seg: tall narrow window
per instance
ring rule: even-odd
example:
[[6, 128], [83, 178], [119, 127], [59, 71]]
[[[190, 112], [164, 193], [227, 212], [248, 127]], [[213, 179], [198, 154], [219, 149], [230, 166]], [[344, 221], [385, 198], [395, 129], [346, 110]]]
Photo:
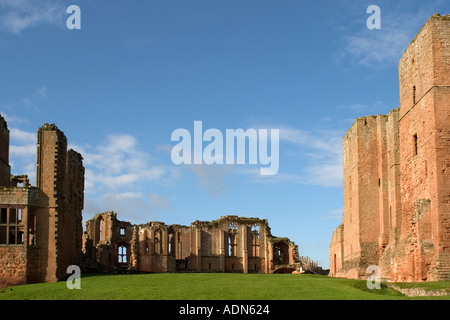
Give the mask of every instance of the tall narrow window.
[[97, 244], [98, 242], [103, 240], [104, 233], [103, 232], [104, 224], [103, 217], [100, 217], [100, 218], [97, 223], [98, 223], [98, 235]]
[[413, 105], [416, 104], [416, 86], [413, 86]]
[[168, 238], [168, 250], [169, 254], [174, 254], [174, 248], [173, 244], [174, 238], [172, 233], [169, 233]]
[[231, 223], [229, 224], [228, 237], [228, 255], [231, 256], [236, 256], [237, 254], [237, 226], [235, 223]]
[[125, 234], [126, 228], [124, 227], [120, 227], [120, 236], [124, 236]]
[[120, 245], [118, 249], [118, 262], [121, 263], [127, 263], [127, 249], [124, 245]]
[[231, 234], [229, 234], [228, 241], [228, 254], [230, 257], [234, 257], [237, 256], [237, 234], [233, 233]]
[[162, 252], [162, 233], [159, 229], [155, 231], [154, 240], [154, 253], [157, 254], [161, 254]]
[[413, 137], [413, 151], [415, 157], [418, 153], [418, 138], [417, 134], [414, 134]]
[[257, 224], [253, 225], [251, 229], [252, 247], [252, 256], [257, 257], [258, 257], [260, 253], [259, 250], [259, 225], [255, 225]]

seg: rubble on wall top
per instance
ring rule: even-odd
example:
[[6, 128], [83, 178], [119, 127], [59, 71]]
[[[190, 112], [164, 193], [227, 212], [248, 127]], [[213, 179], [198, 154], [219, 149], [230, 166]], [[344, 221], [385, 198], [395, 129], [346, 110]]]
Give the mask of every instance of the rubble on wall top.
[[254, 217], [241, 217], [234, 215], [229, 215], [225, 216], [221, 216], [220, 219], [211, 221], [202, 221], [196, 220], [190, 224], [199, 227], [213, 227], [223, 223], [227, 223], [234, 222], [240, 224], [257, 224], [268, 225], [268, 223], [267, 219], [261, 219]]
[[55, 131], [59, 130], [57, 126], [53, 123], [53, 124], [44, 123], [44, 125], [40, 128], [43, 130], [51, 131]]

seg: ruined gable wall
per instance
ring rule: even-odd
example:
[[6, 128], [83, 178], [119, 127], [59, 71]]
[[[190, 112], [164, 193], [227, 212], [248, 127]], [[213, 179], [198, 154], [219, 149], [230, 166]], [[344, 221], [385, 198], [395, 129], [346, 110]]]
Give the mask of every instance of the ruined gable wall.
[[10, 186], [10, 176], [9, 155], [9, 131], [5, 120], [0, 114], [0, 186]]

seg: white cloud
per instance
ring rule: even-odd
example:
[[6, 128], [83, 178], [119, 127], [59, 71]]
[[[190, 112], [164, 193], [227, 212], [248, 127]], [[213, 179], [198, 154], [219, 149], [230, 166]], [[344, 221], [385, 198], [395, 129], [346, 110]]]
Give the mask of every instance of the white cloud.
[[36, 152], [36, 144], [33, 145], [29, 144], [27, 145], [22, 145], [18, 146], [14, 145], [10, 145], [10, 154], [11, 156], [22, 157], [35, 156]]
[[83, 214], [85, 220], [89, 220], [97, 213], [108, 211], [114, 211], [119, 215], [119, 219], [125, 221], [133, 221], [133, 223], [145, 223], [154, 220], [158, 217], [154, 212], [154, 207], [150, 202], [149, 197], [145, 197], [141, 192], [135, 192], [129, 191], [127, 192], [109, 192], [96, 199], [88, 197], [85, 198], [85, 206]]
[[94, 147], [90, 146], [83, 147], [79, 146], [68, 146], [81, 153], [84, 160], [86, 185], [86, 191], [94, 193], [98, 191], [106, 192], [110, 192], [132, 187], [146, 182], [160, 179], [162, 180], [173, 176], [173, 171], [164, 165], [150, 165], [151, 158], [150, 154], [140, 150], [138, 140], [131, 135], [125, 134], [112, 134], [107, 136], [105, 143]]
[[36, 145], [37, 137], [36, 138], [36, 133], [23, 131], [17, 128], [11, 128], [10, 131], [10, 137], [11, 141], [18, 141], [24, 143], [28, 143]]
[[[280, 149], [282, 151], [281, 143], [284, 142], [286, 149], [287, 147], [291, 156], [294, 152], [299, 162], [306, 163], [288, 172], [279, 172], [275, 175], [271, 176], [260, 176], [259, 170], [247, 169], [243, 171], [253, 177], [254, 181], [266, 183], [289, 183], [311, 185], [317, 185], [327, 187], [337, 187], [342, 186], [343, 171], [342, 164], [342, 137], [343, 133], [339, 131], [317, 131], [313, 132], [287, 126], [258, 126], [268, 128], [280, 128]], [[292, 146], [286, 147], [286, 143]], [[279, 163], [283, 163], [282, 158]]]
[[23, 30], [42, 24], [59, 24], [64, 25], [63, 17], [65, 13], [65, 8], [61, 2], [54, 0], [46, 0], [48, 1], [40, 0], [0, 0], [0, 9], [2, 9], [2, 14], [0, 14], [0, 30], [17, 34], [20, 34]]
[[[5, 119], [8, 125], [8, 127], [12, 124], [21, 124], [28, 123], [29, 121], [28, 119], [22, 118], [15, 116], [10, 116], [6, 114], [2, 111], [0, 111], [0, 115]], [[9, 109], [12, 108], [9, 106], [5, 106]]]
[[322, 218], [322, 219], [327, 220], [342, 220], [343, 216], [343, 209], [335, 209], [337, 210], [332, 210], [326, 213]]
[[10, 128], [10, 155], [16, 157], [20, 157], [27, 162], [31, 159], [35, 159], [36, 149], [36, 133], [23, 131], [19, 129], [15, 128]]

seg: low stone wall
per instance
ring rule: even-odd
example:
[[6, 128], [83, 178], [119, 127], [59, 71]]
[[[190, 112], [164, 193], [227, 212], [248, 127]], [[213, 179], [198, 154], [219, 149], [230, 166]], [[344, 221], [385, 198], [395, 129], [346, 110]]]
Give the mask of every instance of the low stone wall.
[[397, 286], [388, 284], [388, 287], [389, 286], [394, 289], [409, 297], [428, 296], [443, 296], [450, 295], [450, 292], [445, 289], [433, 290], [429, 290], [425, 288], [401, 288]]

